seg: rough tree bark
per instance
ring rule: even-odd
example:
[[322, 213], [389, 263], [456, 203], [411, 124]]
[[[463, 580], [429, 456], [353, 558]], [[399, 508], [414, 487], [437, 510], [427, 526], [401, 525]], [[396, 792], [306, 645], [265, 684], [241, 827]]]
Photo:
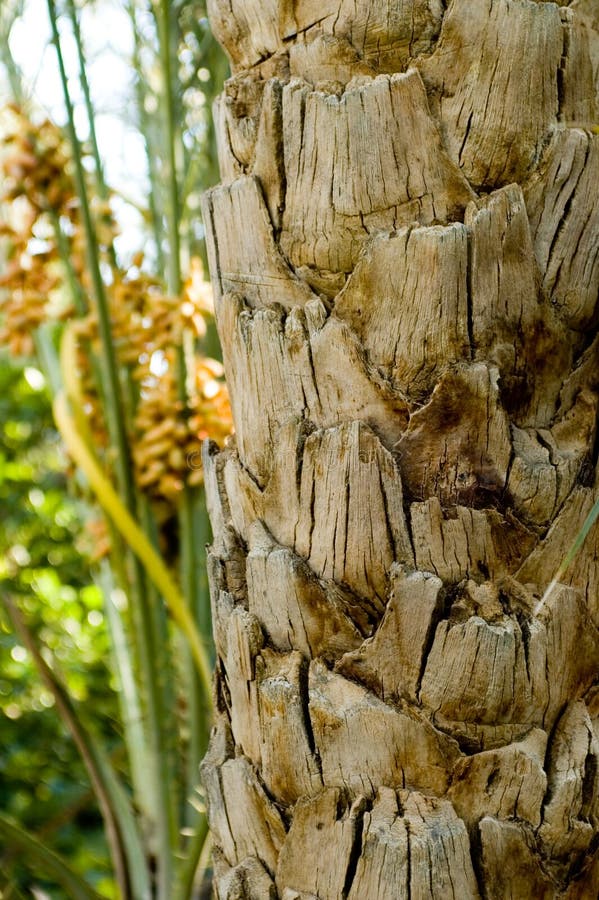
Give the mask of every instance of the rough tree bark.
[[210, 560], [217, 667], [217, 722], [203, 770], [214, 838], [217, 894], [221, 900], [335, 900], [593, 898], [599, 897], [599, 531], [593, 531], [565, 582], [543, 595], [599, 492], [596, 433], [599, 386], [599, 137], [589, 125], [598, 121], [599, 3], [594, 0], [553, 3], [511, 0], [210, 0], [212, 22], [232, 61], [234, 73], [217, 105], [222, 182], [204, 201], [219, 328], [233, 403], [236, 439], [223, 453], [207, 447], [205, 466], [214, 537]]

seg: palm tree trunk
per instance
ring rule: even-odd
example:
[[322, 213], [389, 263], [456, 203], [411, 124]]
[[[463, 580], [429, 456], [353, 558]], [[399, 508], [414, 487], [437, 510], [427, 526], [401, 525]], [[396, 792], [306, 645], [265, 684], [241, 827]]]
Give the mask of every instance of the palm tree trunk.
[[216, 106], [222, 183], [205, 197], [204, 209], [220, 333], [233, 404], [236, 438], [226, 450], [206, 449], [205, 473], [215, 540], [210, 553], [218, 718], [203, 771], [213, 835], [218, 898], [334, 900], [592, 898], [599, 896], [599, 530], [592, 530], [572, 568], [555, 583], [554, 577], [599, 493], [596, 434], [599, 375], [599, 138], [596, 133], [599, 24], [596, 0], [551, 3], [513, 0], [210, 0], [213, 25], [235, 71]]

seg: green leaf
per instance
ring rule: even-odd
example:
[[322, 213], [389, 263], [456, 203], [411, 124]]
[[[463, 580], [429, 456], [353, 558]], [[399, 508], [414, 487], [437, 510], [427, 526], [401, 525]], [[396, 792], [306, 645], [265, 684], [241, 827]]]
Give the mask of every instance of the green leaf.
[[15, 629], [30, 654], [43, 682], [54, 696], [57, 710], [71, 734], [89, 774], [90, 780], [104, 819], [108, 843], [123, 897], [129, 896], [129, 886], [135, 886], [136, 896], [143, 900], [150, 896], [149, 877], [145, 866], [143, 849], [127, 797], [101, 745], [85, 727], [71, 698], [41, 654], [33, 636], [16, 605], [8, 595], [2, 593], [2, 599]]
[[21, 829], [7, 818], [0, 814], [0, 835], [5, 843], [10, 849], [19, 854], [19, 859], [29, 867], [34, 874], [38, 874], [39, 870], [43, 871], [54, 878], [59, 885], [64, 888], [70, 900], [101, 900], [100, 896], [89, 885], [67, 866], [63, 860], [36, 838]]

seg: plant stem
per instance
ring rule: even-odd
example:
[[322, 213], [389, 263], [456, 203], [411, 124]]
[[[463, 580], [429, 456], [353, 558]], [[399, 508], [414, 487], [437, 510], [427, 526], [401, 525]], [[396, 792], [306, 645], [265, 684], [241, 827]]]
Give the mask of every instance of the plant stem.
[[[169, 0], [160, 0], [158, 24], [161, 64], [164, 82], [163, 99], [167, 146], [169, 199], [167, 210], [169, 249], [168, 286], [169, 292], [177, 297], [181, 291], [180, 195], [177, 173], [177, 131], [173, 90], [171, 52], [171, 13]], [[183, 491], [179, 505], [179, 524], [182, 588], [192, 619], [197, 624], [207, 608], [206, 594], [202, 587], [205, 577], [204, 544], [199, 542], [195, 526], [206, 519], [205, 507], [198, 518], [198, 499], [203, 497], [187, 485]], [[199, 681], [193, 666], [188, 664], [187, 705], [190, 737], [188, 751], [187, 796], [188, 800], [197, 785], [199, 762], [205, 750], [209, 730], [210, 690], [210, 680]], [[187, 366], [184, 334], [181, 346], [177, 350], [177, 369], [179, 396], [185, 405], [188, 401]], [[189, 803], [184, 812], [188, 823], [197, 825], [197, 819]]]
[[[124, 729], [124, 735], [131, 774], [133, 793], [137, 807], [150, 821], [157, 802], [155, 784], [148, 785], [146, 775], [149, 765], [141, 705], [132, 663], [132, 656], [128, 649], [126, 633], [121, 614], [115, 603], [113, 592], [115, 587], [112, 570], [114, 560], [111, 552], [110, 566], [103, 565], [100, 571], [98, 582], [104, 597], [104, 607], [109, 631], [114, 671], [119, 688], [118, 695]], [[148, 803], [148, 792], [151, 796]]]
[[[124, 407], [111, 331], [108, 302], [101, 272], [99, 255], [88, 198], [80, 146], [75, 128], [73, 105], [69, 94], [67, 77], [59, 39], [55, 0], [46, 0], [56, 48], [75, 166], [76, 182], [87, 241], [88, 264], [91, 277], [102, 348], [102, 369], [107, 416], [112, 445], [116, 454], [115, 464], [120, 491], [125, 501], [124, 506], [99, 468], [95, 473], [102, 481], [106, 490], [112, 491], [111, 498], [119, 508], [119, 517], [124, 517], [135, 532], [135, 540], [146, 549], [147, 539], [135, 522], [136, 507], [134, 486], [131, 474], [130, 457], [124, 421]], [[157, 792], [154, 814], [157, 829], [160, 897], [167, 900], [174, 879], [175, 857], [178, 846], [178, 829], [173, 814], [173, 800], [167, 762], [166, 739], [166, 716], [156, 669], [158, 649], [153, 627], [153, 616], [144, 587], [144, 573], [137, 556], [132, 562], [131, 598], [133, 627], [142, 683], [146, 694], [149, 740], [152, 768], [150, 775]], [[81, 459], [90, 456], [85, 443], [80, 441]], [[58, 419], [60, 406], [58, 397], [54, 404]], [[163, 566], [166, 585], [171, 579]], [[120, 521], [114, 521], [115, 526], [120, 527]], [[156, 561], [154, 553], [150, 558]]]
[[102, 471], [97, 461], [75, 428], [73, 420], [68, 411], [65, 396], [60, 393], [53, 402], [55, 420], [67, 447], [74, 460], [84, 472], [99, 501], [133, 551], [138, 557], [164, 598], [175, 620], [180, 626], [190, 643], [204, 688], [211, 688], [211, 667], [208, 655], [187, 604], [179, 592], [166, 566], [142, 530], [124, 506], [118, 495]]
[[66, 275], [69, 291], [76, 311], [78, 315], [82, 316], [87, 313], [87, 304], [85, 296], [80, 284], [77, 279], [70, 257], [68, 245], [61, 227], [59, 218], [55, 210], [50, 210], [50, 216], [55, 236], [57, 246]]
[[[84, 472], [101, 505], [139, 559], [164, 598], [172, 614], [186, 636], [198, 666], [203, 688], [208, 694], [211, 677], [211, 666], [202, 640], [198, 632], [187, 602], [179, 593], [163, 561], [123, 504], [110, 483], [105, 477], [92, 453], [78, 433], [68, 412], [64, 395], [60, 394], [55, 400], [53, 406], [55, 420], [71, 456]], [[168, 776], [167, 755], [163, 722], [155, 719], [157, 710], [156, 699], [160, 691], [155, 682], [155, 672], [151, 665], [150, 673], [153, 702], [149, 707], [150, 723], [150, 735], [154, 752], [154, 760], [160, 764], [162, 777], [155, 781], [160, 792], [158, 827], [160, 844], [160, 897], [169, 900], [175, 875], [174, 866], [174, 855], [178, 842], [178, 834], [175, 818], [172, 812], [172, 798], [164, 791], [168, 783], [163, 779]], [[141, 623], [147, 632], [141, 645], [147, 650], [154, 650], [148, 619]]]
[[69, 92], [67, 76], [59, 38], [55, 0], [47, 0], [47, 7], [57, 56], [65, 106], [67, 113], [67, 126], [73, 154], [76, 184], [86, 238], [87, 258], [92, 284], [102, 348], [102, 366], [107, 404], [107, 418], [112, 443], [117, 456], [115, 462], [120, 487], [130, 511], [134, 509], [134, 496], [129, 461], [129, 450], [123, 418], [122, 399], [116, 357], [112, 340], [108, 301], [101, 273], [99, 255], [88, 197], [80, 146], [75, 127], [73, 106]]
[[[193, 598], [192, 612], [205, 646], [212, 647], [210, 606], [204, 548], [209, 541], [210, 529], [205, 503], [204, 489], [193, 489], [188, 492], [190, 500], [190, 522], [185, 531], [191, 538], [191, 546], [181, 549], [190, 557], [182, 568], [189, 580], [189, 597]], [[188, 698], [190, 736], [189, 740], [188, 755], [186, 823], [188, 827], [197, 827], [197, 812], [188, 800], [197, 788], [199, 781], [199, 766], [202, 758], [206, 751], [210, 728], [210, 703], [191, 658], [188, 663]]]
[[[78, 17], [74, 0], [65, 0], [76, 44], [79, 69], [79, 79], [84, 99], [84, 103], [88, 120], [89, 134], [95, 168], [96, 184], [99, 197], [102, 201], [107, 202], [109, 198], [109, 194], [103, 173], [103, 169], [99, 149], [95, 124], [95, 115], [92, 102], [90, 89], [86, 71], [86, 64]], [[108, 249], [111, 265], [116, 268], [116, 255], [112, 241]]]
[[[156, 627], [156, 617], [162, 613], [158, 594], [146, 582], [146, 574], [171, 605], [178, 602], [178, 593], [162, 560], [155, 550], [148, 533], [151, 529], [145, 517], [143, 523], [145, 531], [139, 527], [104, 475], [91, 449], [92, 445], [82, 407], [82, 394], [76, 359], [76, 347], [71, 330], [68, 325], [63, 334], [60, 354], [64, 385], [72, 404], [75, 422], [71, 421], [62, 404], [65, 396], [58, 394], [53, 403], [55, 419], [66, 445], [75, 461], [85, 474], [102, 507], [131, 550], [136, 554], [133, 582], [129, 578], [134, 638], [141, 672], [141, 683], [146, 699], [150, 773], [153, 807], [153, 820], [156, 825], [159, 843], [158, 866], [161, 879], [171, 878], [178, 841], [176, 818], [177, 801], [168, 745], [173, 733], [170, 721], [172, 709], [165, 704], [165, 692], [161, 688], [160, 679], [164, 677], [163, 650], [168, 632], [166, 622], [161, 630]], [[146, 511], [145, 505], [141, 504], [142, 514]], [[148, 778], [144, 770], [140, 777]], [[133, 756], [130, 764], [136, 764]]]
[[[169, 836], [169, 844], [174, 849], [178, 843], [178, 831], [175, 820], [177, 804], [175, 772], [168, 745], [175, 732], [175, 723], [170, 721], [170, 711], [174, 709], [169, 684], [168, 624], [160, 598], [151, 582], [144, 578], [143, 590], [148, 602], [146, 606], [150, 614], [150, 627], [152, 631], [153, 653], [156, 675], [156, 696], [154, 702], [157, 714], [156, 721], [160, 734], [156, 734], [154, 739], [156, 756], [161, 772], [160, 776], [161, 796], [158, 802], [164, 818], [163, 829]], [[86, 65], [80, 28], [74, 0], [66, 0], [77, 47], [80, 81], [84, 98], [95, 165], [95, 172], [98, 194], [104, 201], [108, 201], [109, 193], [104, 177], [95, 127], [95, 116], [86, 71]], [[136, 492], [136, 506], [143, 529], [150, 539], [156, 529], [151, 510], [145, 498]], [[125, 377], [125, 385], [130, 398], [134, 397], [133, 384], [129, 371]], [[110, 263], [116, 268], [117, 261], [112, 241], [109, 246]], [[150, 205], [155, 205], [153, 197], [154, 189], [153, 185], [150, 194]], [[134, 402], [130, 402], [130, 414], [134, 414]], [[150, 720], [154, 719], [154, 713], [150, 710]]]
[[164, 272], [165, 268], [164, 253], [162, 243], [162, 222], [158, 202], [161, 187], [156, 168], [156, 158], [150, 135], [151, 134], [150, 121], [146, 109], [145, 102], [146, 98], [142, 73], [141, 47], [139, 31], [137, 26], [134, 2], [130, 1], [127, 6], [132, 27], [134, 43], [132, 61], [134, 70], [136, 74], [135, 81], [136, 96], [140, 130], [143, 136], [150, 183], [149, 200], [150, 215], [156, 248], [156, 263], [159, 272]]
[[181, 287], [181, 269], [179, 223], [180, 202], [177, 173], [176, 134], [176, 121], [172, 81], [171, 40], [170, 0], [161, 0], [158, 20], [159, 28], [160, 60], [164, 86], [163, 94], [168, 166], [168, 204], [167, 227], [169, 248], [168, 269], [168, 289], [175, 295], [179, 294]]

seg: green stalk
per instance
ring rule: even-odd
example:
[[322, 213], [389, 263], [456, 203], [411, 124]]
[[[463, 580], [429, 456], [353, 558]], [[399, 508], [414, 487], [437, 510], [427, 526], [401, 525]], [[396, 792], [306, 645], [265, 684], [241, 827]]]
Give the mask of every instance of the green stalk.
[[6, 6], [1, 14], [6, 15], [8, 20], [3, 26], [0, 36], [0, 58], [6, 69], [11, 93], [16, 104], [21, 107], [25, 105], [27, 98], [23, 88], [23, 82], [22, 73], [13, 56], [10, 50], [9, 38], [12, 27], [15, 21], [19, 18], [22, 13], [21, 4], [15, 3], [13, 10], [7, 11]]
[[146, 742], [143, 724], [142, 710], [125, 629], [121, 615], [112, 598], [112, 593], [115, 586], [111, 568], [114, 563], [111, 554], [111, 565], [102, 565], [98, 581], [104, 597], [104, 605], [109, 631], [114, 671], [119, 688], [118, 695], [130, 768], [133, 789], [136, 805], [149, 820], [157, 804], [155, 786], [147, 782], [145, 775], [149, 767]]
[[[166, 744], [175, 733], [175, 728], [168, 723], [168, 711], [175, 708], [170, 695], [168, 679], [168, 653], [165, 653], [165, 645], [168, 641], [168, 626], [161, 600], [157, 594], [153, 585], [145, 580], [142, 588], [148, 599], [152, 619], [154, 659], [157, 670], [157, 685], [160, 692], [161, 723], [161, 737], [166, 738]], [[98, 194], [104, 201], [108, 200], [109, 192], [104, 177], [95, 127], [95, 115], [86, 72], [86, 64], [78, 18], [74, 0], [66, 0], [77, 48], [79, 67], [79, 76], [85, 103], [95, 168], [95, 177]], [[162, 777], [161, 781], [165, 786], [165, 794], [162, 799], [170, 798], [170, 814], [171, 846], [177, 846], [177, 831], [173, 818], [177, 804], [175, 788], [176, 780], [171, 754], [165, 745], [165, 741], [161, 739], [159, 754], [164, 777], [169, 769], [167, 778]], [[156, 529], [151, 510], [146, 500], [136, 492], [136, 505], [145, 533], [150, 537]], [[126, 385], [130, 398], [134, 395], [132, 378], [127, 372]], [[109, 248], [111, 265], [116, 268], [117, 260], [112, 242]], [[155, 206], [153, 185], [150, 194], [150, 207]], [[133, 416], [135, 402], [130, 403], [130, 412]], [[135, 41], [138, 33], [134, 28]]]
[[55, 0], [47, 0], [47, 7], [57, 56], [65, 106], [67, 113], [67, 128], [71, 144], [75, 169], [75, 180], [86, 238], [87, 259], [92, 285], [102, 349], [101, 357], [107, 404], [107, 418], [112, 443], [117, 456], [115, 462], [119, 483], [129, 509], [134, 509], [134, 497], [129, 462], [129, 451], [123, 417], [123, 408], [116, 356], [112, 340], [108, 301], [101, 273], [99, 255], [88, 197], [80, 146], [75, 127], [73, 106], [69, 92], [67, 76], [59, 36]]
[[[203, 488], [189, 491], [191, 499], [191, 522], [185, 533], [193, 537], [193, 547], [188, 547], [186, 551], [192, 558], [184, 567], [190, 580], [189, 590], [194, 601], [192, 612], [205, 646], [211, 647], [212, 643], [209, 594], [204, 549], [210, 538], [210, 527], [207, 515]], [[198, 813], [189, 801], [197, 788], [199, 781], [199, 768], [201, 760], [206, 752], [210, 729], [210, 704], [199, 680], [197, 671], [190, 658], [187, 666], [189, 691], [188, 699], [190, 732], [188, 754], [186, 823], [188, 827], [198, 828]]]
[[[169, 197], [167, 212], [169, 250], [168, 291], [176, 297], [181, 293], [181, 259], [180, 218], [181, 208], [177, 169], [177, 128], [173, 87], [171, 40], [171, 5], [168, 0], [161, 0], [158, 12], [158, 25], [161, 66], [164, 81], [163, 100], [167, 148]], [[198, 613], [206, 603], [205, 593], [202, 589], [205, 567], [203, 560], [203, 545], [198, 543], [196, 531], [198, 493], [187, 486], [182, 494], [179, 506], [179, 525], [182, 587], [193, 621], [198, 624]], [[190, 659], [188, 666], [187, 704], [190, 739], [188, 751], [187, 796], [188, 802], [197, 785], [199, 762], [205, 749], [209, 726], [210, 692], [210, 681], [200, 682]], [[178, 350], [177, 363], [179, 395], [185, 405], [188, 401], [185, 335]], [[195, 826], [197, 818], [189, 801], [184, 812], [187, 823]]]
[[[195, 827], [197, 815], [190, 801], [197, 786], [202, 743], [202, 720], [207, 717], [203, 714], [203, 692], [198, 684], [197, 672], [191, 656], [188, 651], [184, 657], [184, 668], [186, 687], [186, 710], [189, 733], [189, 741], [187, 751], [187, 769], [185, 795], [185, 803], [183, 814], [186, 827]], [[193, 536], [193, 501], [190, 489], [186, 488], [182, 496], [179, 508], [179, 521], [182, 589], [193, 619], [197, 623], [196, 612], [192, 599], [195, 595], [196, 586], [194, 581], [195, 571], [195, 550]]]
[[[153, 651], [151, 657], [156, 677], [157, 692], [153, 702], [156, 707], [156, 720], [160, 728], [160, 734], [156, 735], [155, 746], [161, 772], [160, 781], [162, 794], [159, 802], [161, 811], [170, 810], [164, 831], [170, 830], [172, 848], [176, 847], [178, 842], [178, 830], [176, 826], [177, 785], [174, 748], [170, 746], [176, 739], [176, 724], [174, 714], [175, 704], [171, 689], [172, 681], [169, 677], [172, 671], [170, 663], [168, 622], [162, 600], [151, 581], [144, 577], [142, 588], [145, 601], [145, 608], [149, 613]], [[96, 136], [93, 108], [85, 68], [85, 60], [74, 0], [68, 0], [71, 14], [71, 19], [77, 42], [80, 70], [80, 78], [85, 99], [95, 161], [96, 182], [100, 196], [107, 200], [109, 193], [105, 181]], [[136, 508], [145, 534], [156, 544], [156, 525], [150, 505], [146, 497], [134, 488]], [[136, 407], [136, 387], [128, 369], [125, 374], [125, 386], [128, 403], [127, 412], [132, 420]], [[150, 193], [150, 208], [156, 209], [154, 197], [156, 184], [154, 179]], [[112, 264], [116, 266], [116, 258], [112, 244], [110, 248]], [[162, 253], [160, 236], [157, 232], [158, 254]], [[155, 164], [152, 158], [149, 166], [155, 173]], [[137, 43], [137, 31], [134, 27], [134, 36]], [[150, 717], [155, 716], [151, 710]]]
[[70, 295], [76, 311], [79, 316], [84, 316], [87, 312], [87, 302], [81, 286], [77, 279], [75, 271], [71, 262], [69, 248], [60, 224], [59, 218], [55, 210], [50, 210], [50, 216], [55, 236], [57, 246], [65, 272]]
[[136, 97], [140, 129], [143, 136], [150, 182], [149, 205], [157, 257], [156, 259], [158, 271], [164, 272], [165, 268], [164, 253], [162, 243], [162, 223], [157, 202], [160, 195], [160, 181], [157, 174], [155, 153], [151, 143], [150, 132], [150, 121], [145, 106], [145, 95], [142, 74], [141, 49], [139, 31], [137, 26], [134, 3], [130, 0], [127, 5], [127, 9], [131, 22], [134, 41], [132, 63], [136, 74], [135, 83]]
[[79, 434], [67, 407], [65, 395], [61, 393], [55, 399], [53, 404], [54, 418], [69, 452], [77, 464], [84, 472], [100, 503], [146, 570], [165, 600], [171, 613], [185, 635], [191, 647], [204, 688], [209, 689], [211, 682], [211, 667], [209, 658], [185, 599], [179, 592], [163, 560], [158, 554], [140, 527], [127, 510], [114, 489], [102, 471], [92, 452]]
[[171, 3], [167, 0], [161, 0], [158, 19], [159, 31], [160, 60], [164, 86], [163, 94], [168, 166], [168, 202], [167, 229], [169, 248], [168, 271], [168, 288], [175, 296], [179, 294], [181, 287], [181, 254], [179, 228], [179, 217], [180, 207], [177, 171], [176, 136], [176, 120], [173, 90], [173, 82], [171, 52]]
[[79, 78], [84, 100], [88, 121], [90, 140], [96, 171], [98, 192], [102, 200], [108, 200], [108, 193], [103, 176], [103, 168], [100, 155], [95, 124], [95, 116], [91, 99], [91, 95], [86, 70], [86, 65], [78, 17], [74, 0], [66, 0], [66, 5], [74, 36], [76, 45], [79, 69]]
[[[179, 851], [180, 839], [178, 817], [181, 789], [181, 781], [178, 769], [180, 758], [180, 749], [178, 745], [179, 725], [176, 712], [176, 699], [174, 685], [173, 659], [171, 653], [171, 635], [166, 605], [152, 578], [146, 577], [147, 590], [152, 618], [151, 622], [154, 638], [155, 657], [154, 664], [162, 709], [161, 728], [161, 745], [164, 792], [162, 802], [168, 802], [168, 827], [171, 845], [174, 855]], [[139, 505], [141, 527], [156, 551], [158, 546], [158, 537], [156, 524], [148, 497], [141, 495]]]
[[[187, 603], [179, 593], [162, 559], [156, 552], [146, 536], [131, 516], [102, 472], [91, 451], [78, 433], [67, 410], [65, 397], [61, 394], [55, 400], [53, 406], [55, 420], [71, 456], [86, 475], [99, 501], [142, 564], [164, 598], [173, 616], [185, 634], [200, 673], [204, 690], [210, 685], [211, 675], [210, 662]], [[160, 848], [159, 864], [160, 897], [170, 900], [172, 885], [175, 874], [174, 856], [178, 846], [178, 834], [177, 825], [172, 809], [172, 797], [165, 793], [165, 783], [161, 779], [157, 783], [160, 794], [160, 817], [158, 821]], [[166, 750], [163, 743], [164, 731], [160, 722], [150, 721], [150, 736], [161, 743], [155, 747], [156, 757], [162, 764], [163, 774], [168, 775]]]
[[[146, 693], [148, 725], [152, 767], [150, 775], [158, 793], [156, 807], [154, 813], [158, 836], [159, 877], [162, 897], [168, 898], [174, 870], [174, 862], [178, 841], [178, 831], [173, 816], [173, 801], [165, 745], [165, 730], [166, 712], [161, 701], [161, 693], [155, 666], [157, 656], [152, 613], [144, 587], [144, 574], [137, 557], [133, 562], [133, 580], [131, 588], [133, 626], [142, 683]], [[48, 9], [53, 37], [56, 48], [75, 166], [76, 181], [87, 240], [88, 262], [92, 283], [102, 347], [102, 363], [109, 430], [116, 455], [115, 463], [120, 490], [125, 502], [123, 509], [128, 515], [135, 512], [135, 495], [131, 474], [129, 451], [124, 423], [124, 412], [116, 359], [110, 326], [110, 317], [106, 293], [101, 274], [99, 256], [88, 199], [80, 147], [75, 128], [73, 107], [69, 93], [67, 77], [59, 39], [55, 0], [47, 0]], [[84, 444], [81, 449], [85, 455], [87, 449]]]
[[[154, 809], [158, 806], [155, 779], [147, 780], [146, 774], [149, 768], [145, 737], [141, 723], [141, 713], [136, 683], [133, 678], [131, 662], [124, 635], [115, 635], [115, 628], [111, 628], [113, 653], [119, 664], [118, 669], [126, 703], [122, 713], [134, 787], [137, 795], [137, 806], [143, 812], [148, 805], [146, 797], [150, 794], [150, 806]], [[144, 854], [129, 807], [129, 801], [106, 765], [103, 779], [109, 784], [127, 848], [135, 900], [139, 898], [150, 899], [150, 889]], [[35, 334], [37, 355], [54, 397], [58, 397], [63, 389], [65, 380], [75, 392], [79, 401], [80, 387], [73, 379], [73, 374], [76, 370], [75, 355], [76, 347], [68, 326], [63, 336], [64, 345], [69, 352], [61, 353], [60, 363], [47, 325], [42, 325]], [[110, 561], [123, 586], [128, 585], [124, 572], [121, 537], [109, 521], [112, 548]], [[109, 626], [114, 624], [111, 614], [111, 600], [107, 596], [105, 605]], [[90, 439], [87, 422], [79, 406], [79, 421]], [[131, 675], [127, 680], [124, 674], [124, 669]], [[132, 716], [135, 720], [135, 725], [131, 725]]]
[[50, 388], [52, 396], [59, 392], [62, 386], [59, 364], [51, 333], [52, 327], [47, 323], [43, 323], [34, 333], [34, 340], [37, 358], [42, 371]]
[[[135, 798], [138, 807], [150, 820], [157, 803], [155, 785], [152, 781], [148, 784], [146, 774], [149, 768], [148, 755], [139, 694], [127, 641], [120, 616], [113, 604], [105, 581], [109, 574], [106, 567], [99, 578], [105, 599], [104, 604], [111, 637], [111, 647], [117, 678], [120, 685], [119, 698]], [[47, 324], [38, 329], [35, 336], [37, 356], [55, 398], [66, 385], [77, 392], [77, 408], [81, 410], [82, 399], [79, 385], [73, 375], [76, 370], [76, 347], [71, 329], [67, 327], [63, 334], [63, 373]], [[129, 580], [126, 575], [122, 538], [108, 519], [111, 545], [111, 565], [123, 590], [127, 590]], [[79, 425], [90, 445], [92, 441], [86, 417], [79, 415]], [[71, 291], [79, 286], [72, 272]], [[70, 268], [68, 257], [63, 258], [64, 263]], [[54, 225], [59, 228], [57, 218]], [[66, 251], [61, 245], [61, 253]]]
[[[79, 79], [83, 95], [88, 122], [89, 134], [94, 161], [97, 191], [102, 201], [107, 202], [109, 198], [109, 194], [103, 173], [103, 168], [100, 155], [95, 124], [95, 117], [89, 84], [87, 77], [85, 57], [77, 12], [74, 0], [67, 0], [66, 5], [74, 36], [76, 45], [79, 69]], [[114, 247], [112, 242], [108, 250], [111, 264], [115, 269], [117, 263]]]
[[[165, 640], [158, 636], [157, 617], [163, 614], [158, 595], [146, 585], [142, 596], [135, 592], [132, 597], [133, 625], [137, 642], [143, 686], [146, 692], [150, 754], [154, 807], [153, 811], [159, 840], [158, 871], [170, 874], [179, 840], [176, 818], [177, 799], [171, 767], [168, 743], [172, 736], [169, 720], [172, 709], [165, 706], [160, 671]], [[53, 404], [55, 419], [67, 448], [84, 473], [114, 528], [120, 532], [129, 548], [134, 552], [139, 575], [133, 587], [149, 578], [149, 584], [157, 588], [178, 619], [177, 606], [183, 604], [164, 564], [148, 537], [148, 520], [143, 520], [145, 531], [139, 528], [103, 473], [91, 449], [92, 443], [83, 409], [72, 330], [67, 326], [64, 332], [61, 347], [61, 366], [64, 384], [74, 410], [74, 423], [63, 405], [64, 395], [57, 395]], [[162, 626], [162, 633], [167, 634], [167, 622]], [[144, 770], [140, 777], [147, 777]]]

